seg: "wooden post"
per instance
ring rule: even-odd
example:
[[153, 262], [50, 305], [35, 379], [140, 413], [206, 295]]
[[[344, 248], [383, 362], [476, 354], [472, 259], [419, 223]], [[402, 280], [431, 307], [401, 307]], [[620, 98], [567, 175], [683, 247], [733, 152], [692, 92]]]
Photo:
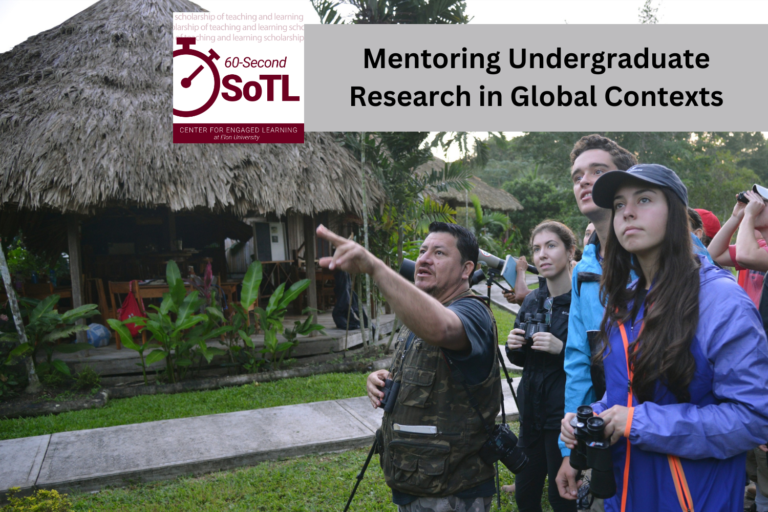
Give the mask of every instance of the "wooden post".
[[[361, 164], [360, 171], [362, 199], [362, 208], [364, 243], [365, 250], [369, 252], [368, 224], [367, 213], [368, 209], [365, 174], [365, 166], [366, 144], [365, 132], [361, 132], [360, 138], [361, 146]], [[369, 338], [373, 344], [373, 334], [374, 330], [373, 317], [373, 304], [371, 298], [372, 297], [371, 278], [370, 274], [365, 274], [365, 297], [360, 294], [358, 295], [359, 309], [364, 312], [365, 306], [363, 305], [367, 304], [369, 310], [368, 314], [369, 324], [371, 330]], [[364, 319], [365, 315], [360, 314], [361, 330], [365, 331]], [[365, 333], [363, 337], [364, 346], [368, 346]]]
[[[83, 304], [82, 298], [81, 281], [81, 263], [80, 259], [81, 249], [79, 233], [79, 222], [74, 215], [69, 215], [67, 219], [67, 228], [69, 252], [70, 273], [72, 284], [72, 297], [73, 307], [76, 308]], [[78, 343], [87, 343], [87, 335], [85, 331], [81, 331], [76, 334]], [[80, 319], [77, 323], [81, 325], [85, 325], [85, 319]]]
[[256, 222], [252, 220], [251, 225], [252, 229], [253, 249], [253, 256], [252, 254], [253, 261], [257, 261], [259, 260], [258, 255], [257, 243], [257, 239]]
[[[317, 284], [315, 268], [315, 252], [316, 242], [315, 223], [313, 217], [305, 215], [303, 219], [305, 256], [307, 271], [307, 277], [310, 281], [310, 285], [308, 289], [308, 297], [309, 307], [316, 310], [318, 305], [317, 298]], [[317, 323], [317, 315], [313, 312], [313, 323]], [[312, 336], [316, 335], [316, 330], [309, 335]]]

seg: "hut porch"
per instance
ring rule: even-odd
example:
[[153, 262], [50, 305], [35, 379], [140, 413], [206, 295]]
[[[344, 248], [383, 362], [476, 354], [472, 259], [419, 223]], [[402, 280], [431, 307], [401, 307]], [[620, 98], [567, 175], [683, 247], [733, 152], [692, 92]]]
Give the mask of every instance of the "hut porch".
[[[112, 385], [141, 380], [140, 358], [136, 351], [126, 349], [118, 350], [113, 342], [106, 346], [69, 354], [57, 354], [57, 358], [66, 362], [72, 371], [79, 371], [87, 365], [102, 377], [102, 385]], [[346, 349], [362, 348], [363, 340], [361, 330], [350, 330], [348, 336], [345, 330], [336, 328], [330, 312], [324, 312], [317, 315], [317, 322], [325, 327], [325, 334], [312, 337], [299, 335], [299, 344], [294, 350], [291, 356], [301, 363], [323, 362], [337, 357]], [[374, 344], [386, 343], [394, 325], [394, 314], [379, 316], [377, 337], [382, 338]], [[161, 361], [147, 366], [148, 376], [165, 368], [165, 362]], [[284, 326], [293, 328], [294, 322], [305, 317], [295, 315], [285, 315]], [[217, 368], [215, 363], [208, 368], [201, 370], [201, 374], [207, 376], [226, 369]], [[258, 334], [252, 337], [257, 349], [264, 346], [264, 334]], [[207, 345], [224, 348], [219, 340], [209, 340]], [[277, 337], [284, 342], [282, 335]]]

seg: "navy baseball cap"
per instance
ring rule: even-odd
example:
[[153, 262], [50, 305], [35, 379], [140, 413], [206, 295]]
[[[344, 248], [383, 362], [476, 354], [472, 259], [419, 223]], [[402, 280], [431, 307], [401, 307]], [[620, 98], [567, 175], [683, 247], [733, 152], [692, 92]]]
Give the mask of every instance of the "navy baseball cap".
[[612, 209], [617, 190], [629, 183], [638, 182], [650, 184], [656, 187], [669, 188], [687, 207], [688, 201], [687, 188], [674, 171], [660, 164], [636, 164], [626, 171], [612, 171], [601, 176], [595, 183], [592, 190], [592, 199], [595, 204], [603, 208]]

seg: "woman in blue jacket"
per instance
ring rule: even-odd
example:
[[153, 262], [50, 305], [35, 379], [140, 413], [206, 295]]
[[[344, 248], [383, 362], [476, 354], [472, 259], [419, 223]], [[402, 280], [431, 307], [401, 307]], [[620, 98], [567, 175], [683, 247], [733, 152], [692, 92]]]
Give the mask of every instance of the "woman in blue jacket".
[[[606, 307], [601, 329], [606, 349], [600, 353], [604, 365], [607, 392], [592, 408], [605, 420], [605, 437], [610, 439], [617, 493], [605, 502], [605, 511], [743, 511], [745, 452], [768, 440], [768, 345], [756, 307], [728, 273], [715, 267], [704, 258], [692, 255], [688, 229], [686, 188], [674, 172], [658, 164], [640, 164], [624, 172], [607, 173], [595, 183], [592, 198], [597, 205], [614, 210], [606, 251], [601, 291]], [[570, 448], [576, 445], [569, 423], [572, 413], [562, 421], [561, 436]], [[627, 288], [632, 269], [639, 278]]]

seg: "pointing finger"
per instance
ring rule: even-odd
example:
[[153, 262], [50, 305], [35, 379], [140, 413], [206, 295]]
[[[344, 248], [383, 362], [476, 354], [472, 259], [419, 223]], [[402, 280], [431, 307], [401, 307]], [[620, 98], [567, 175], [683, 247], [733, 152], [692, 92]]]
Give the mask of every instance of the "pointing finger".
[[334, 233], [321, 224], [318, 227], [316, 231], [317, 236], [326, 240], [332, 243], [338, 247], [342, 244], [348, 240]]

